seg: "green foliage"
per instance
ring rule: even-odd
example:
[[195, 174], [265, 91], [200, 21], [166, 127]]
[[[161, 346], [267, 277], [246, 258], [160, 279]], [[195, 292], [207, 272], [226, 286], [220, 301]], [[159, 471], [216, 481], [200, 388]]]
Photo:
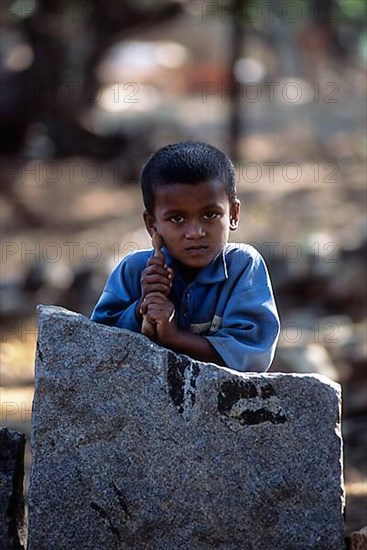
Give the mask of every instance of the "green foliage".
[[361, 17], [366, 17], [367, 13], [367, 5], [365, 0], [338, 0], [338, 5], [342, 14], [346, 16], [347, 18], [355, 21], [359, 21]]

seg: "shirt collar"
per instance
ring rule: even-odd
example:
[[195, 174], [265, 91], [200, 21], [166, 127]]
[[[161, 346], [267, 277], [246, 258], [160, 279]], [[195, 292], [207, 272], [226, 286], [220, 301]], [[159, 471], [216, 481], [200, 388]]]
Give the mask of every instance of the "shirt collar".
[[[215, 256], [211, 262], [200, 270], [197, 275], [193, 282], [197, 282], [203, 284], [208, 284], [217, 283], [228, 279], [228, 274], [226, 262], [225, 257], [225, 248], [220, 253]], [[161, 249], [165, 256], [167, 266], [173, 266], [176, 270], [176, 275], [182, 278], [180, 273], [177, 269], [178, 268], [177, 264], [174, 259], [170, 256], [166, 248], [164, 247]]]

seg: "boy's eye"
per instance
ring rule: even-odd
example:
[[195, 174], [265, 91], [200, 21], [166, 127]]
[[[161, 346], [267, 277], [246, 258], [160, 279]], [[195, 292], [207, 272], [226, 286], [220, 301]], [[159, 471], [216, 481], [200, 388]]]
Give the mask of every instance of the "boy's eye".
[[208, 212], [204, 214], [204, 218], [209, 219], [214, 219], [218, 217], [219, 215], [218, 213], [211, 211], [209, 212]]
[[178, 223], [182, 222], [184, 218], [183, 217], [183, 216], [177, 214], [177, 215], [172, 216], [168, 219], [174, 223]]

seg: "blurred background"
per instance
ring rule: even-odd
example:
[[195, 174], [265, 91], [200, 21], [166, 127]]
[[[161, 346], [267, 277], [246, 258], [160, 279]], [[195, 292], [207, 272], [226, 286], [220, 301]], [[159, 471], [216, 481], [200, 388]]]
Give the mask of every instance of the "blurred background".
[[[0, 285], [1, 341], [1, 425], [30, 434], [36, 328], [35, 308], [38, 303], [59, 305], [89, 315], [101, 291], [108, 273], [128, 251], [151, 246], [142, 223], [139, 175], [144, 160], [160, 146], [187, 139], [209, 141], [229, 154], [236, 166], [238, 194], [242, 202], [241, 224], [231, 241], [251, 243], [264, 255], [271, 273], [283, 327], [272, 371], [324, 374], [342, 385], [347, 533], [367, 525], [367, 459], [366, 280], [366, 33], [366, 4], [364, 0], [225, 0], [221, 1], [179, 0], [6, 0], [1, 4], [0, 103], [2, 280]], [[27, 449], [27, 477], [30, 459], [29, 443]]]

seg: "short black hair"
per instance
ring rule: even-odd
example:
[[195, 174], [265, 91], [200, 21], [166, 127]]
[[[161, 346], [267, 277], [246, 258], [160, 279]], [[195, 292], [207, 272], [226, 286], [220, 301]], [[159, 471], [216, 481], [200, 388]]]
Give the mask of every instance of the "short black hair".
[[167, 145], [156, 151], [148, 160], [143, 167], [141, 175], [141, 185], [144, 204], [146, 209], [150, 214], [154, 214], [155, 200], [155, 188], [159, 186], [170, 185], [182, 183], [195, 185], [201, 182], [218, 180], [224, 183], [229, 202], [233, 204], [236, 198], [235, 175], [235, 168], [227, 155], [212, 145], [202, 142], [187, 141]]

